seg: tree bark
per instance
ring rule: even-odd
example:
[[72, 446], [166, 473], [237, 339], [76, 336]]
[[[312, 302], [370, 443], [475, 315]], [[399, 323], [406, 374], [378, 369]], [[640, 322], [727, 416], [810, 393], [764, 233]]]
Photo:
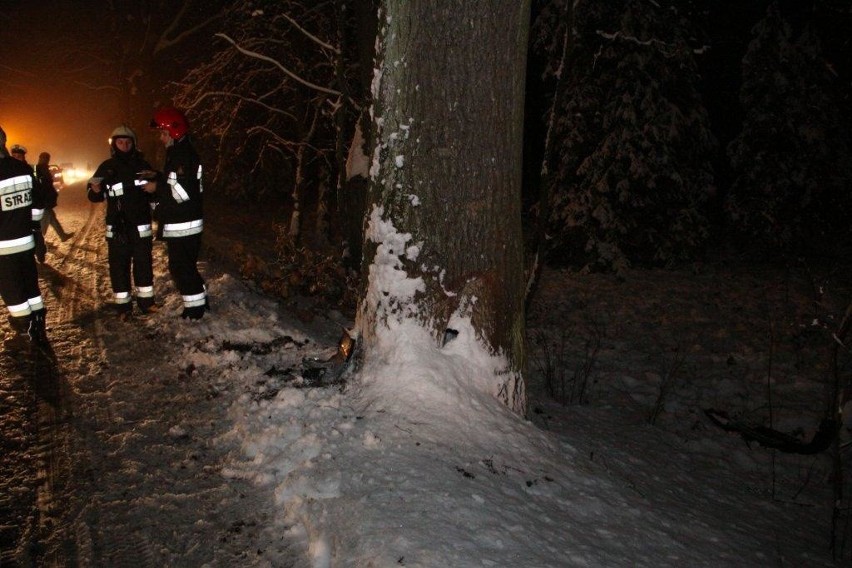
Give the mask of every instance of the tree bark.
[[[530, 1], [467, 0], [463, 1], [383, 0], [380, 12], [380, 28], [374, 89], [374, 154], [368, 202], [368, 234], [364, 245], [363, 282], [358, 325], [364, 358], [369, 358], [377, 334], [393, 320], [414, 319], [427, 329], [437, 346], [442, 344], [457, 317], [469, 318], [479, 342], [493, 355], [506, 358], [495, 394], [516, 412], [526, 411], [522, 371], [524, 355], [524, 295], [521, 199], [524, 86]], [[393, 292], [385, 289], [376, 269], [377, 253], [398, 258], [398, 268], [411, 279], [422, 280], [422, 285], [411, 298], [394, 298]], [[391, 224], [402, 239], [394, 243], [382, 242], [380, 225]]]

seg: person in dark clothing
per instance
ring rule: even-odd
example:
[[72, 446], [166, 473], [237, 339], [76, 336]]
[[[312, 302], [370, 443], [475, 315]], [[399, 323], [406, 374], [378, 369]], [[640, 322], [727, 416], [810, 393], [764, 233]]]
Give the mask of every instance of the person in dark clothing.
[[191, 142], [189, 134], [189, 124], [183, 112], [170, 106], [156, 111], [150, 126], [159, 130], [161, 140], [166, 147], [166, 157], [163, 171], [157, 173], [157, 180], [149, 185], [156, 187], [157, 201], [157, 215], [163, 229], [163, 237], [167, 244], [169, 271], [182, 297], [184, 307], [181, 317], [195, 320], [200, 319], [209, 308], [209, 303], [205, 283], [197, 268], [203, 225], [203, 202], [202, 167], [197, 153]]
[[57, 217], [54, 209], [57, 205], [58, 199], [58, 192], [53, 183], [53, 176], [49, 168], [49, 164], [51, 156], [48, 152], [42, 152], [39, 157], [35, 172], [37, 181], [41, 184], [44, 195], [45, 203], [44, 214], [42, 218], [41, 225], [42, 236], [46, 236], [48, 228], [52, 227], [63, 243], [73, 236], [73, 232], [69, 233], [65, 231]]
[[[31, 174], [35, 173], [33, 168], [26, 159], [27, 148], [19, 144], [14, 144], [10, 150], [11, 157], [23, 163], [29, 170]], [[46, 246], [43, 239], [36, 242], [35, 250], [35, 257], [39, 263], [44, 263], [46, 256]], [[42, 205], [44, 200], [43, 193], [40, 189], [41, 187], [37, 180], [34, 177], [34, 184], [38, 186], [39, 194], [42, 195]], [[42, 219], [43, 217], [43, 210], [42, 212]]]
[[43, 213], [43, 198], [40, 185], [35, 182], [32, 168], [22, 161], [11, 157], [6, 147], [6, 134], [0, 127], [0, 295], [8, 310], [13, 334], [6, 338], [6, 345], [13, 348], [25, 340], [40, 347], [48, 347], [46, 328], [46, 311], [40, 290], [34, 254], [43, 256], [45, 248], [39, 224]]
[[137, 306], [144, 315], [155, 309], [153, 281], [151, 204], [153, 199], [153, 190], [146, 189], [147, 181], [141, 178], [141, 173], [151, 171], [151, 166], [137, 149], [137, 141], [135, 131], [123, 125], [113, 130], [110, 139], [111, 157], [99, 166], [87, 185], [87, 198], [94, 203], [107, 201], [105, 217], [109, 270], [115, 306], [121, 316], [126, 318], [132, 314], [131, 275], [135, 289]]
[[11, 148], [11, 153], [10, 151], [12, 157], [29, 165], [26, 159], [26, 155], [27, 151], [26, 147], [19, 144], [14, 144]]

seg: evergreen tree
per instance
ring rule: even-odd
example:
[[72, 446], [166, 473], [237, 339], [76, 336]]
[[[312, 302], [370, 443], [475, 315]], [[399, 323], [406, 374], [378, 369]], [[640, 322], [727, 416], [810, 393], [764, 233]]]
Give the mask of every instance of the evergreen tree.
[[753, 31], [754, 38], [743, 61], [743, 79], [740, 98], [745, 114], [742, 132], [727, 148], [736, 177], [732, 186], [727, 209], [732, 222], [741, 234], [764, 245], [779, 249], [804, 252], [808, 247], [849, 235], [848, 215], [851, 209], [849, 185], [852, 178], [848, 138], [843, 127], [833, 85], [835, 78], [821, 56], [820, 43], [810, 23], [796, 37], [777, 5], [773, 4]]
[[707, 115], [697, 90], [698, 74], [693, 55], [682, 30], [685, 24], [671, 8], [634, 0], [619, 3], [577, 2], [574, 9], [576, 35], [557, 97], [551, 150], [545, 159], [549, 162], [549, 234], [553, 259], [562, 254], [561, 259], [593, 269], [622, 269], [633, 263], [662, 266], [693, 258], [709, 235], [703, 205], [714, 190], [710, 159], [715, 141], [709, 129]]

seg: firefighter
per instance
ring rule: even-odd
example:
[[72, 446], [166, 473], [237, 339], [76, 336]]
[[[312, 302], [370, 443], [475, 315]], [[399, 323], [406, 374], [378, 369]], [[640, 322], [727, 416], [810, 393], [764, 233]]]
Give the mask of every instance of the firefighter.
[[11, 148], [11, 153], [10, 151], [12, 157], [29, 165], [26, 159], [26, 155], [27, 151], [26, 147], [19, 144], [14, 144]]
[[158, 220], [163, 230], [163, 238], [167, 244], [169, 271], [183, 300], [182, 318], [196, 320], [202, 318], [209, 305], [205, 283], [197, 268], [203, 228], [203, 215], [202, 198], [203, 194], [202, 169], [198, 155], [190, 140], [188, 120], [183, 112], [173, 107], [164, 107], [155, 112], [151, 126], [159, 131], [160, 140], [166, 147], [165, 165], [162, 172], [157, 173], [157, 182], [149, 184], [156, 187]]
[[87, 198], [94, 203], [107, 201], [105, 217], [109, 272], [114, 298], [114, 306], [123, 319], [129, 318], [133, 312], [132, 285], [135, 285], [135, 300], [141, 313], [146, 314], [156, 310], [153, 285], [151, 204], [154, 198], [153, 190], [142, 176], [153, 169], [137, 149], [136, 133], [129, 126], [121, 125], [113, 130], [109, 139], [111, 157], [101, 164], [87, 184]]
[[13, 335], [7, 338], [7, 345], [18, 346], [23, 340], [41, 347], [48, 347], [46, 328], [46, 312], [39, 286], [37, 268], [34, 255], [40, 255], [44, 259], [45, 243], [39, 226], [43, 213], [43, 197], [40, 185], [35, 183], [32, 168], [21, 161], [11, 157], [6, 147], [6, 134], [0, 127], [0, 296], [8, 309]]

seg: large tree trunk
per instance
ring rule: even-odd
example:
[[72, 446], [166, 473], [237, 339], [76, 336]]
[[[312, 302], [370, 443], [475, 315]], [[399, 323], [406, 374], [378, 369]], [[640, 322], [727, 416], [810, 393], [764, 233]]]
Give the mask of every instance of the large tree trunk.
[[[419, 322], [438, 346], [452, 335], [457, 321], [469, 321], [482, 347], [495, 357], [504, 357], [494, 394], [518, 413], [526, 410], [522, 371], [524, 348], [524, 294], [521, 222], [521, 195], [524, 86], [530, 2], [470, 1], [383, 0], [374, 94], [374, 139], [376, 143], [371, 179], [363, 265], [365, 286], [358, 314], [363, 356], [367, 361], [381, 334], [403, 320]], [[404, 274], [417, 291], [409, 295], [387, 282], [389, 263], [398, 276]]]

